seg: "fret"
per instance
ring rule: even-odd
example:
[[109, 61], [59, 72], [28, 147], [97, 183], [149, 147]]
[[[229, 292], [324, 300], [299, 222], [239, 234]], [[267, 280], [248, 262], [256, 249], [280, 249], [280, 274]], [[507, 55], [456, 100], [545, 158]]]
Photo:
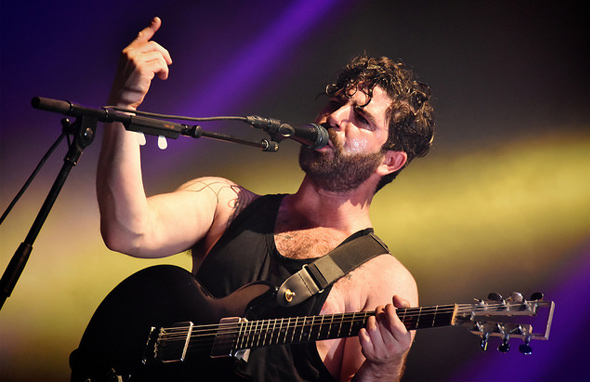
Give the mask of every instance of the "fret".
[[248, 323], [247, 321], [242, 323], [241, 324], [239, 343], [240, 342], [239, 348], [243, 349], [244, 347], [245, 349], [245, 341], [247, 333], [247, 327]]
[[321, 337], [321, 331], [324, 325], [324, 320], [325, 316], [321, 316], [321, 321], [318, 326], [315, 335], [315, 340], [319, 340]]
[[429, 328], [433, 327], [436, 319], [437, 314], [438, 306], [436, 306], [434, 312], [430, 313], [423, 313], [421, 309], [420, 314], [420, 318], [417, 323], [416, 325], [416, 329]]
[[339, 317], [340, 315], [338, 330], [336, 334], [336, 337], [340, 337], [341, 335], [341, 331], [343, 322], [344, 314], [340, 314]]
[[[281, 344], [283, 344], [287, 342], [286, 337], [287, 339], [287, 335], [288, 323], [287, 324], [287, 328], [283, 328], [284, 320], [284, 318], [281, 319], [280, 331], [283, 336], [283, 337], [282, 341], [279, 334], [279, 337], [277, 341], [277, 344], [279, 344], [279, 340]], [[290, 317], [289, 320], [290, 322]]]
[[422, 312], [422, 307], [419, 307], [419, 311], [417, 317], [417, 319], [415, 325], [416, 328], [419, 328], [419, 324]]
[[[267, 327], [267, 331], [265, 337], [265, 342], [267, 345], [272, 344], [272, 340], [273, 334], [274, 324], [275, 320], [273, 319], [269, 319]], [[271, 324], [273, 324], [273, 326], [271, 329]]]
[[447, 326], [451, 325], [454, 314], [454, 309], [450, 309], [454, 305], [444, 305], [440, 308], [443, 308], [441, 313], [439, 310], [439, 306], [437, 304], [436, 309], [436, 316], [433, 318], [432, 327], [436, 327]]
[[[322, 334], [322, 330], [320, 330], [318, 334], [318, 338], [316, 339], [321, 339], [326, 338], [326, 336]], [[325, 328], [326, 326], [325, 322], [324, 324], [325, 318], [325, 316], [322, 316], [322, 328]], [[327, 326], [328, 334], [331, 323]]]
[[[404, 308], [402, 309], [398, 309], [396, 310], [396, 314], [398, 314], [398, 316], [402, 322], [403, 323], [407, 322], [406, 321], [406, 316], [408, 308]], [[404, 313], [400, 316], [400, 311]]]
[[260, 336], [261, 338], [261, 346], [265, 346], [266, 345], [266, 341], [268, 334], [269, 329], [271, 320], [270, 319], [266, 321], [266, 325], [265, 327], [265, 322], [263, 319]]
[[257, 320], [256, 326], [255, 328], [254, 335], [255, 341], [254, 339], [253, 348], [254, 346], [258, 347], [260, 343], [261, 334], [261, 330], [264, 320]]
[[307, 333], [307, 341], [310, 341], [313, 333], [315, 320], [315, 316], [312, 316], [311, 318], [311, 322], [309, 326], [309, 329]]
[[357, 336], [361, 328], [365, 326], [366, 321], [367, 317], [368, 317], [366, 312], [358, 312], [353, 314], [351, 326], [349, 334], [349, 336]]
[[258, 335], [258, 341], [256, 342], [256, 346], [260, 346], [260, 340], [262, 340], [262, 337], [264, 333], [264, 320], [263, 320], [261, 321], [260, 322], [260, 328], [259, 328], [257, 333]]
[[[287, 326], [285, 330], [285, 334], [284, 339], [282, 343], [289, 343], [289, 334], [292, 333], [293, 329], [291, 323], [292, 318], [290, 316], [288, 319]], [[292, 342], [292, 339], [291, 340]]]
[[[285, 318], [281, 318], [280, 330], [281, 334], [282, 332], [283, 338], [281, 341], [280, 336], [279, 337], [277, 341], [277, 344], [282, 344], [286, 343], [287, 328], [285, 328], [283, 327]], [[288, 328], [288, 323], [287, 326]]]
[[438, 305], [436, 305], [435, 308], [435, 310], [432, 316], [432, 322], [430, 326], [430, 327], [434, 327], [435, 325], [437, 315], [438, 311]]
[[[267, 322], [266, 327], [266, 329], [264, 329], [264, 321], [263, 319], [262, 326], [262, 330], [261, 334], [262, 342], [261, 346], [266, 346], [267, 344], [267, 342], [266, 341], [270, 325], [270, 318]], [[264, 333], [264, 335], [262, 338], [262, 333]]]
[[[273, 340], [273, 334], [277, 333], [276, 332], [276, 326], [278, 319], [274, 319], [273, 322], [273, 327], [271, 331], [270, 339], [269, 344], [272, 344]], [[278, 332], [277, 334], [277, 339], [278, 337]]]
[[328, 315], [323, 317], [322, 321], [328, 321], [323, 324], [319, 334], [318, 335], [318, 339], [326, 339], [330, 338], [330, 332], [333, 322], [333, 315]]
[[245, 348], [247, 348], [251, 347], [251, 343], [252, 339], [251, 339], [253, 327], [253, 325], [256, 323], [253, 321], [247, 323], [246, 337], [245, 344]]
[[406, 309], [407, 316], [405, 313], [404, 316], [403, 322], [407, 329], [409, 330], [413, 330], [417, 328], [416, 324], [418, 319], [418, 315], [413, 312], [417, 312], [417, 310], [415, 309], [411, 309], [407, 308], [409, 309]]
[[258, 325], [258, 321], [253, 321], [251, 326], [250, 329], [251, 344], [250, 342], [249, 348], [253, 347], [256, 339], [256, 333]]
[[295, 324], [293, 325], [293, 329], [291, 338], [291, 342], [294, 342], [295, 334], [297, 326], [298, 317], [295, 317]]
[[360, 329], [364, 327], [366, 323], [367, 319], [373, 313], [362, 312], [357, 313], [362, 316], [361, 317], [356, 319], [353, 324], [354, 327], [351, 333], [356, 336], [359, 333]]
[[330, 318], [330, 324], [328, 328], [327, 335], [323, 337], [325, 338], [331, 338], [331, 332], [334, 322], [334, 315], [331, 315]]
[[266, 323], [266, 330], [265, 327], [265, 320], [262, 320], [260, 331], [260, 338], [259, 344], [261, 340], [262, 341], [261, 345], [263, 346], [265, 343], [266, 338], [268, 330], [268, 325], [269, 327], [270, 320], [267, 320]]
[[239, 323], [238, 326], [239, 326], [237, 339], [236, 348], [237, 349], [243, 349], [243, 339], [244, 333], [243, 335], [244, 327], [244, 323]]
[[256, 330], [258, 323], [258, 321], [252, 321], [250, 327], [249, 334], [248, 338], [249, 338], [248, 348], [252, 348], [254, 345], [256, 338]]
[[350, 325], [350, 329], [349, 327], [348, 335], [346, 336], [350, 336], [352, 335], [352, 331], [354, 326], [355, 317], [356, 313], [354, 311], [352, 314], [352, 319]]
[[244, 324], [244, 328], [242, 338], [242, 343], [241, 348], [247, 348], [249, 332], [249, 326], [251, 323], [247, 321]]
[[299, 336], [299, 341], [302, 341], [302, 339], [304, 332], [306, 322], [306, 318], [304, 315], [303, 320], [303, 324], [301, 326], [301, 330]]
[[345, 313], [341, 316], [343, 317], [342, 321], [341, 330], [339, 334], [339, 337], [346, 337], [350, 331], [350, 329], [352, 325], [352, 323], [348, 317], [350, 317], [350, 314]]
[[[451, 306], [441, 306], [443, 307], [438, 306], [428, 308], [428, 312], [423, 311], [423, 307], [418, 308], [406, 309], [400, 317], [400, 318], [408, 330], [412, 330], [419, 329], [446, 326], [451, 325], [453, 315], [453, 311], [448, 309]], [[441, 312], [439, 308], [446, 308]]]
[[[266, 336], [265, 324], [265, 320], [261, 320], [261, 325], [259, 333], [259, 337], [258, 346], [264, 345], [264, 341]], [[268, 325], [267, 323], [266, 325]]]

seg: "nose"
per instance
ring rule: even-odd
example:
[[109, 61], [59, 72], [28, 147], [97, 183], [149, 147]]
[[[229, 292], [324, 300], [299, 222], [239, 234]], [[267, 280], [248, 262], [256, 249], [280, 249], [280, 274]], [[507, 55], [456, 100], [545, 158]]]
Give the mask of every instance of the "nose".
[[348, 120], [349, 113], [347, 110], [347, 106], [343, 105], [334, 110], [328, 115], [327, 120], [327, 124], [332, 128], [339, 130], [343, 128], [343, 124]]

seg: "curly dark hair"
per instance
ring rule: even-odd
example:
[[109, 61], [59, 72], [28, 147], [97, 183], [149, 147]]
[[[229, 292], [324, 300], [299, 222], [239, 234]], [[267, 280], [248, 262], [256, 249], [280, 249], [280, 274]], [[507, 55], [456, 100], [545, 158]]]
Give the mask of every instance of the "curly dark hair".
[[407, 155], [407, 161], [403, 168], [393, 173], [383, 177], [377, 187], [377, 191], [392, 181], [407, 164], [416, 157], [423, 157], [428, 153], [432, 145], [434, 134], [434, 120], [430, 89], [427, 85], [417, 81], [412, 71], [407, 68], [403, 63], [394, 61], [386, 57], [375, 58], [362, 55], [354, 58], [338, 75], [335, 83], [326, 86], [326, 94], [331, 97], [341, 95], [349, 96], [359, 89], [359, 84], [368, 91], [368, 105], [372, 96], [372, 91], [376, 85], [381, 87], [393, 101], [388, 111], [389, 129], [389, 138], [382, 147], [383, 151], [389, 150], [404, 151]]

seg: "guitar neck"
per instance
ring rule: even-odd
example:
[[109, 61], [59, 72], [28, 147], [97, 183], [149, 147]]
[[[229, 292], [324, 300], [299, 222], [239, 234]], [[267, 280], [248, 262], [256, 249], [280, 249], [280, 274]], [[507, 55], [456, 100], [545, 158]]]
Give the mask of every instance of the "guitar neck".
[[[276, 319], [260, 320], [239, 323], [235, 329], [237, 334], [235, 347], [237, 350], [263, 346], [291, 344], [338, 338], [357, 336], [361, 328], [365, 327], [368, 317], [375, 315], [374, 310], [365, 312], [343, 313], [318, 316], [298, 317], [291, 317]], [[397, 314], [408, 330], [438, 327], [451, 325], [457, 305], [445, 305], [426, 308], [401, 308], [397, 310]]]

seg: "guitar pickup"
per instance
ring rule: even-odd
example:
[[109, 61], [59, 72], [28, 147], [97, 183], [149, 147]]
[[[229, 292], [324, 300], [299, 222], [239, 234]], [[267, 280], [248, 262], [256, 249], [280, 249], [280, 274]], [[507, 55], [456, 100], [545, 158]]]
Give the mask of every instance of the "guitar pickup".
[[239, 332], [235, 330], [244, 319], [237, 317], [230, 317], [228, 318], [223, 318], [220, 320], [218, 329], [216, 333], [211, 351], [210, 358], [216, 358], [234, 356], [236, 348], [236, 343]]

